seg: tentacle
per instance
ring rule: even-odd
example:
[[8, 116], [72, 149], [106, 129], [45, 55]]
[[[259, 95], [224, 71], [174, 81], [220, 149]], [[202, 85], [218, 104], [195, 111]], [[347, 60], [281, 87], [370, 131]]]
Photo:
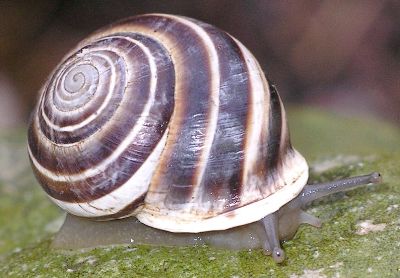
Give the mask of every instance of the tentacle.
[[307, 212], [301, 210], [299, 217], [299, 222], [300, 224], [303, 223], [311, 225], [315, 227], [320, 228], [322, 225], [322, 221], [318, 218], [312, 215], [307, 213]]
[[[283, 262], [285, 258], [285, 254], [280, 245], [279, 239], [278, 226], [278, 218], [276, 214], [277, 213], [273, 213], [268, 215], [261, 220], [264, 226], [267, 236], [267, 241], [264, 246], [264, 249], [267, 253], [271, 253], [272, 250], [272, 256], [275, 261], [275, 262], [279, 263]], [[269, 250], [265, 248], [265, 247], [269, 248]]]
[[309, 185], [305, 186], [301, 193], [295, 198], [300, 200], [300, 205], [303, 206], [307, 204], [316, 199], [338, 192], [344, 191], [358, 187], [358, 186], [372, 183], [376, 184], [381, 182], [382, 180], [380, 173], [374, 172], [368, 175], [352, 177], [340, 180], [325, 183]]

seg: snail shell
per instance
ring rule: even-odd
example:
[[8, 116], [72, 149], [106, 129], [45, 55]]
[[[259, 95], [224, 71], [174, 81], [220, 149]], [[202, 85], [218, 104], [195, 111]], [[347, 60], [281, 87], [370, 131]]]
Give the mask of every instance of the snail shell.
[[156, 14], [149, 14], [126, 19], [96, 32], [82, 42], [67, 55], [45, 83], [30, 123], [28, 139], [29, 156], [36, 176], [43, 188], [54, 202], [69, 213], [79, 216], [102, 220], [121, 218], [134, 215], [143, 223], [152, 227], [173, 232], [199, 232], [213, 230], [222, 230], [256, 221], [275, 211], [298, 195], [306, 183], [308, 176], [308, 167], [303, 157], [291, 146], [284, 107], [276, 90], [266, 79], [253, 55], [238, 41], [228, 34], [210, 25], [186, 17]]

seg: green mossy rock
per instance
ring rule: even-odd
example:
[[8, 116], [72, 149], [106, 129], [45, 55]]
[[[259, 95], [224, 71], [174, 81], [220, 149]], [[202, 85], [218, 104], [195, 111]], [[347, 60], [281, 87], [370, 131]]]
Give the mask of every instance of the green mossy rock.
[[283, 244], [288, 259], [281, 265], [275, 264], [271, 257], [266, 257], [261, 250], [249, 250], [239, 251], [219, 250], [208, 247], [190, 247], [178, 248], [135, 246], [118, 246], [91, 250], [57, 251], [49, 248], [53, 235], [63, 222], [63, 213], [50, 202], [37, 184], [31, 172], [26, 152], [24, 131], [0, 132], [0, 276], [27, 277], [79, 277], [83, 276], [130, 277], [298, 277], [400, 277], [400, 131], [388, 125], [372, 120], [361, 120], [332, 115], [308, 109], [289, 109], [292, 143], [309, 161], [311, 168], [311, 181], [325, 181], [375, 171], [381, 172], [384, 178], [384, 184], [367, 186], [345, 193], [326, 198], [313, 204], [309, 211], [325, 221], [321, 230], [303, 224], [294, 239]]

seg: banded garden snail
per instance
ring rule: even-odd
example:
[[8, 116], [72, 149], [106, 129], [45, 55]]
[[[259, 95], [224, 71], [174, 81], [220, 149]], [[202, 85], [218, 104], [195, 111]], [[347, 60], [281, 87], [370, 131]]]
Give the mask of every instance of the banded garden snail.
[[254, 57], [241, 43], [228, 34], [212, 26], [186, 17], [157, 14], [150, 14], [129, 18], [95, 32], [67, 54], [45, 84], [30, 123], [28, 138], [28, 150], [34, 173], [51, 200], [71, 214], [98, 220], [118, 219], [133, 216], [146, 225], [173, 233], [197, 233], [216, 230], [224, 230], [254, 222], [262, 223], [265, 234], [262, 248], [278, 262], [284, 260], [284, 254], [279, 241], [292, 238], [301, 222], [319, 226], [319, 220], [301, 210], [304, 204], [322, 196], [354, 187], [359, 184], [376, 183], [381, 179], [378, 173], [325, 184], [305, 186], [308, 178], [308, 167], [304, 158], [291, 146], [284, 107], [275, 87], [268, 82]]

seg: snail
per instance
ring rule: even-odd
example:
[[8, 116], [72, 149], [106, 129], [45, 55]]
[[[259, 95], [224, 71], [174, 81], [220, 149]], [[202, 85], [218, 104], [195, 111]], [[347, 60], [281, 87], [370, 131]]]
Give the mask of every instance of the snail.
[[275, 86], [268, 81], [256, 60], [247, 48], [229, 34], [205, 23], [186, 17], [162, 14], [146, 14], [125, 19], [97, 31], [81, 42], [65, 56], [43, 86], [28, 129], [28, 153], [35, 176], [52, 201], [72, 215], [102, 221], [126, 218], [133, 215], [146, 226], [171, 233], [193, 234], [234, 229], [250, 223], [257, 223], [263, 233], [262, 248], [277, 262], [282, 262], [285, 258], [280, 241], [292, 238], [301, 222], [320, 227], [321, 221], [301, 210], [306, 203], [325, 195], [362, 185], [381, 181], [378, 173], [317, 185], [306, 185], [308, 178], [308, 167], [304, 157], [291, 146], [284, 107]]

